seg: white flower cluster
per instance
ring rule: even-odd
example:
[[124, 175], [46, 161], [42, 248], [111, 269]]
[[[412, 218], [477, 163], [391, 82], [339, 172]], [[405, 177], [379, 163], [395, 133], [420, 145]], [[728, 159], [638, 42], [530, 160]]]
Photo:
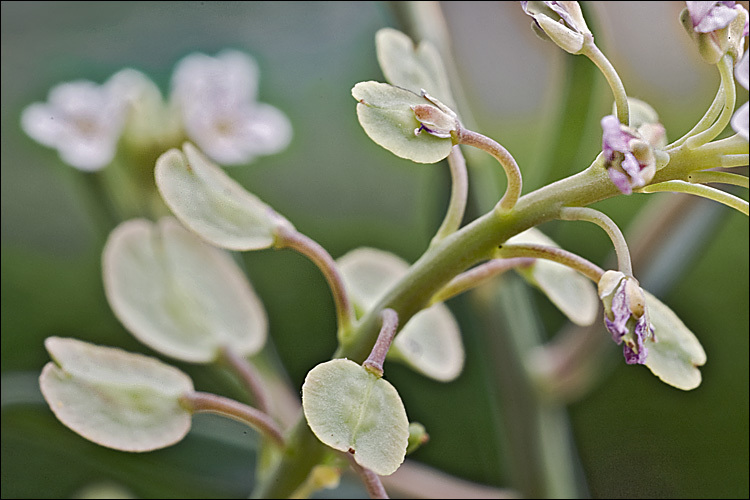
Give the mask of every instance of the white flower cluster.
[[[185, 135], [216, 162], [225, 165], [247, 164], [258, 156], [277, 153], [287, 147], [292, 137], [292, 129], [288, 118], [277, 108], [257, 101], [259, 71], [254, 60], [246, 54], [232, 50], [226, 50], [213, 57], [198, 53], [187, 56], [176, 65], [171, 84], [170, 107], [160, 105], [159, 112], [176, 114]], [[145, 75], [132, 69], [123, 69], [102, 85], [82, 80], [60, 84], [51, 90], [46, 103], [34, 103], [24, 110], [21, 117], [22, 128], [28, 135], [41, 144], [57, 149], [63, 161], [81, 170], [92, 171], [102, 169], [112, 162], [127, 123], [139, 110], [139, 104], [155, 86]]]

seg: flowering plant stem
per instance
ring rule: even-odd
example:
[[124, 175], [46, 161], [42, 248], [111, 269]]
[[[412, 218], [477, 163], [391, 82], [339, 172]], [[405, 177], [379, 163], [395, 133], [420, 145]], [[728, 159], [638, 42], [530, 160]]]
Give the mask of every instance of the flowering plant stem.
[[181, 401], [192, 413], [211, 413], [221, 415], [244, 423], [260, 432], [278, 446], [283, 448], [285, 444], [281, 431], [277, 425], [266, 413], [232, 399], [214, 394], [202, 392], [194, 392], [182, 396]]
[[690, 148], [697, 148], [707, 143], [715, 138], [726, 128], [730, 121], [733, 113], [736, 102], [736, 91], [732, 75], [733, 61], [731, 55], [725, 55], [717, 64], [721, 79], [721, 85], [724, 90], [724, 106], [722, 111], [717, 120], [709, 127], [705, 130], [689, 138], [685, 143]]
[[343, 338], [353, 325], [354, 309], [347, 295], [343, 280], [332, 257], [319, 243], [287, 226], [281, 226], [276, 232], [276, 248], [291, 248], [309, 258], [322, 272], [328, 284], [334, 299], [338, 322], [338, 332], [339, 338]]
[[726, 100], [723, 78], [716, 95], [713, 101], [704, 115], [696, 124], [693, 128], [680, 138], [667, 146], [668, 149], [680, 146], [690, 138], [707, 129], [716, 119], [723, 109]]
[[496, 258], [475, 267], [457, 276], [453, 279], [431, 298], [430, 304], [442, 302], [471, 289], [472, 289], [488, 281], [489, 279], [516, 267], [522, 267], [532, 265], [535, 259], [522, 257], [520, 258]]
[[629, 125], [629, 108], [626, 91], [622, 82], [617, 72], [611, 63], [604, 55], [594, 42], [593, 35], [588, 34], [584, 36], [584, 42], [581, 53], [590, 59], [599, 69], [606, 79], [613, 93], [615, 103], [617, 118], [624, 125]]
[[370, 470], [358, 464], [350, 453], [345, 453], [348, 459], [352, 468], [360, 477], [370, 497], [374, 499], [385, 499], [389, 498], [379, 476]]
[[264, 387], [260, 375], [252, 364], [246, 359], [227, 348], [223, 348], [220, 355], [222, 360], [235, 372], [252, 396], [257, 407], [264, 413], [270, 413], [270, 403], [268, 395]]
[[[479, 262], [491, 259], [499, 246], [509, 238], [529, 228], [559, 217], [561, 209], [566, 206], [585, 206], [621, 194], [602, 167], [600, 156], [585, 170], [521, 197], [511, 210], [504, 211], [492, 210], [434, 245], [411, 267], [406, 275], [342, 338], [334, 357], [351, 359], [361, 363], [369, 354], [381, 329], [381, 311], [387, 308], [394, 309], [402, 325], [429, 303], [432, 297], [453, 278]], [[288, 436], [290, 442], [276, 467], [258, 485], [256, 495], [273, 497], [288, 496], [304, 479], [309, 471], [326, 452], [325, 446], [317, 440], [301, 415], [299, 421]], [[708, 144], [696, 149], [681, 147], [671, 151], [669, 163], [656, 174], [655, 180], [659, 182], [684, 177], [704, 164], [704, 168], [718, 164], [724, 154], [742, 153], [747, 151], [747, 143], [730, 138]], [[593, 269], [589, 274], [593, 280], [599, 272]]]
[[397, 313], [393, 309], [386, 308], [381, 312], [382, 322], [381, 330], [370, 354], [363, 364], [368, 371], [374, 374], [379, 378], [383, 376], [383, 364], [386, 356], [397, 330], [399, 321]]
[[746, 215], [750, 215], [750, 211], [748, 202], [738, 198], [724, 191], [708, 186], [677, 180], [672, 180], [644, 187], [640, 191], [645, 193], [664, 192], [677, 192], [696, 195], [716, 201], [735, 209]]
[[458, 143], [473, 146], [483, 150], [492, 155], [501, 165], [506, 173], [508, 185], [505, 193], [498, 203], [497, 206], [499, 210], [506, 211], [512, 209], [518, 200], [521, 194], [522, 184], [522, 179], [520, 170], [515, 160], [509, 152], [502, 146], [494, 140], [483, 135], [466, 129], [461, 128], [458, 133]]
[[556, 262], [567, 266], [576, 270], [596, 283], [598, 282], [604, 272], [603, 269], [578, 255], [559, 248], [534, 244], [512, 244], [510, 245], [503, 245], [498, 252], [501, 255], [509, 257], [520, 257], [544, 259]]
[[[741, 175], [728, 172], [714, 171], [701, 171], [699, 172], [694, 172], [688, 175], [688, 181], [695, 184], [718, 183], [732, 185], [746, 188], [750, 187], [749, 178]], [[747, 158], [746, 156], [744, 164], [747, 164]]]
[[606, 215], [596, 210], [585, 207], [563, 207], [560, 211], [560, 219], [569, 221], [576, 220], [591, 222], [598, 225], [607, 232], [614, 246], [618, 260], [618, 269], [628, 276], [632, 276], [632, 265], [627, 243], [624, 236], [618, 226]]
[[441, 240], [458, 229], [462, 222], [466, 206], [468, 195], [468, 176], [465, 159], [458, 146], [454, 146], [451, 152], [448, 156], [448, 160], [451, 176], [451, 194], [448, 209], [441, 225], [434, 237], [431, 244], [434, 245]]

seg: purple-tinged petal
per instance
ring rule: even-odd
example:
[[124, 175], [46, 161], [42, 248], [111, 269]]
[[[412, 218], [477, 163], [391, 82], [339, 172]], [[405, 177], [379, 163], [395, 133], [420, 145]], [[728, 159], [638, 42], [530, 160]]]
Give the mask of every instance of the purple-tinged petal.
[[632, 194], [632, 190], [629, 177], [625, 174], [611, 167], [608, 171], [608, 175], [619, 191], [626, 195]]
[[716, 2], [696, 1], [690, 1], [686, 3], [690, 15], [694, 30], [700, 33], [708, 33], [725, 28], [735, 19], [738, 14], [734, 7], [735, 1]]
[[[653, 337], [653, 328], [649, 321], [647, 312], [645, 308], [645, 297], [636, 279], [616, 271], [607, 271], [600, 280], [598, 287], [605, 313], [604, 322], [607, 329], [612, 336], [613, 341], [619, 345], [623, 344], [623, 353], [627, 364], [644, 364], [647, 356], [646, 340]], [[616, 288], [613, 283], [617, 283]]]
[[623, 351], [625, 358], [627, 364], [644, 364], [647, 358], [648, 350], [645, 344], [645, 340], [653, 335], [653, 327], [648, 321], [645, 314], [637, 321], [634, 331], [635, 346], [631, 346], [626, 343], [623, 347]]
[[605, 161], [605, 167], [608, 171], [611, 180], [621, 192], [627, 195], [632, 194], [632, 189], [644, 186], [652, 179], [655, 172], [655, 161], [651, 144], [637, 136], [638, 132], [634, 131], [628, 127], [622, 125], [614, 115], [607, 115], [600, 121], [603, 130], [602, 141], [602, 149]]
[[731, 125], [735, 132], [748, 141], [750, 136], [749, 124], [750, 118], [750, 106], [748, 102], [746, 102], [736, 111], [731, 121]]
[[750, 64], [748, 58], [748, 51], [745, 52], [735, 68], [735, 77], [738, 83], [747, 90], [749, 90], [750, 80]]

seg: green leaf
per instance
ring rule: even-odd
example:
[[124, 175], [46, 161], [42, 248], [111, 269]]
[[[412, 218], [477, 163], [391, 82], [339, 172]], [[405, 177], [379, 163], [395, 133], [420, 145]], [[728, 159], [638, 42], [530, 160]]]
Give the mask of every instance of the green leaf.
[[244, 357], [255, 354], [263, 347], [267, 334], [267, 318], [263, 306], [241, 270], [226, 252], [209, 245], [185, 229], [173, 217], [165, 217], [155, 224], [143, 219], [136, 219], [122, 223], [111, 233], [103, 251], [103, 274], [106, 296], [117, 317], [135, 337], [148, 346], [166, 355], [189, 362], [206, 363], [215, 360], [223, 347]]
[[45, 366], [40, 377], [40, 386], [45, 399], [56, 416], [62, 423], [85, 438], [103, 446], [124, 451], [141, 452], [167, 447], [181, 440], [187, 433], [191, 424], [191, 413], [179, 403], [180, 396], [193, 391], [192, 379], [180, 371], [153, 358], [126, 352], [120, 349], [93, 345], [75, 339], [51, 337], [45, 341], [45, 346], [54, 361]]
[[254, 195], [248, 192], [216, 165], [209, 160], [190, 143], [184, 143], [182, 152], [174, 148], [161, 155], [156, 163], [155, 176], [157, 187], [166, 204], [183, 224], [209, 242], [223, 248], [242, 251], [268, 248], [274, 245], [276, 228], [290, 223]]
[[389, 475], [396, 471], [405, 458], [409, 435], [409, 424], [403, 404], [395, 388], [387, 381], [374, 375], [353, 361], [345, 359], [335, 359], [315, 366], [308, 374], [302, 388], [303, 409], [309, 426], [321, 442], [337, 450], [351, 453], [358, 464], [380, 475]]
[[[386, 359], [403, 362], [415, 370], [433, 379], [446, 382], [453, 380], [462, 372], [465, 356], [459, 326], [450, 310], [441, 302], [417, 313], [404, 325], [396, 336]], [[374, 307], [391, 287], [397, 283], [408, 271], [408, 264], [396, 255], [380, 250], [365, 247], [353, 250], [338, 259], [337, 264], [348, 292], [352, 300], [362, 313]]]
[[645, 364], [652, 372], [664, 382], [674, 387], [684, 390], [692, 390], [700, 385], [702, 378], [698, 367], [704, 365], [707, 359], [706, 353], [697, 338], [670, 308], [648, 292], [644, 290], [649, 318], [654, 328], [654, 341], [649, 340], [645, 343], [648, 350]]
[[366, 247], [362, 247], [350, 251], [337, 260], [337, 265], [344, 281], [347, 290], [351, 298], [363, 313], [375, 306], [382, 296], [406, 274], [409, 267], [408, 263], [399, 257], [391, 253], [377, 249]]
[[446, 382], [452, 381], [458, 377], [463, 369], [465, 356], [459, 326], [455, 318], [445, 304], [438, 303], [415, 314], [397, 335], [388, 354], [389, 359], [399, 359], [415, 370], [435, 380]]
[[451, 138], [440, 138], [427, 133], [416, 134], [415, 130], [419, 129], [420, 125], [411, 106], [432, 105], [432, 102], [408, 90], [383, 83], [369, 81], [356, 84], [352, 90], [352, 95], [358, 101], [357, 112], [359, 122], [367, 134], [374, 142], [398, 156], [420, 163], [435, 163], [446, 158], [451, 150], [453, 143]]
[[438, 51], [433, 44], [425, 40], [415, 47], [414, 43], [406, 34], [391, 28], [383, 28], [378, 31], [375, 38], [376, 44], [377, 58], [386, 80], [391, 84], [411, 91], [417, 94], [423, 89], [437, 98], [451, 108], [455, 107], [455, 102], [451, 94], [448, 77]]
[[[534, 264], [526, 268], [517, 268], [518, 272], [529, 282], [541, 290], [557, 308], [567, 316], [573, 323], [583, 326], [592, 325], [596, 319], [600, 302], [596, 288], [590, 280], [569, 267], [549, 260], [537, 259]], [[509, 239], [506, 243], [519, 244], [536, 244], [560, 248], [555, 242], [534, 227]]]

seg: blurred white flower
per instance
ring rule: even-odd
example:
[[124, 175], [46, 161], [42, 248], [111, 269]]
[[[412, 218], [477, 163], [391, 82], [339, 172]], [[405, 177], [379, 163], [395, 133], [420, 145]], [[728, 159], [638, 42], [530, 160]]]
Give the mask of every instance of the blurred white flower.
[[[750, 111], [748, 102], [745, 102], [735, 113], [731, 121], [732, 128], [747, 141], [749, 137], [749, 131]], [[738, 83], [747, 90], [750, 82], [750, 64], [748, 60], [748, 51], [745, 51], [743, 56], [735, 68], [735, 77]]]
[[247, 55], [238, 51], [226, 50], [213, 57], [198, 53], [186, 56], [177, 64], [172, 79], [172, 99], [181, 114], [185, 131], [189, 138], [212, 159], [223, 165], [249, 164], [256, 156], [276, 153], [282, 150], [289, 144], [292, 134], [291, 124], [285, 115], [275, 107], [256, 101], [259, 75], [256, 63]]
[[114, 157], [118, 142], [126, 119], [126, 102], [118, 85], [112, 84], [116, 79], [116, 74], [107, 83], [100, 85], [84, 79], [60, 84], [51, 89], [46, 103], [34, 103], [23, 110], [21, 117], [21, 127], [32, 138], [43, 145], [57, 149], [63, 161], [76, 168], [86, 171], [93, 171], [101, 169], [110, 163]]

